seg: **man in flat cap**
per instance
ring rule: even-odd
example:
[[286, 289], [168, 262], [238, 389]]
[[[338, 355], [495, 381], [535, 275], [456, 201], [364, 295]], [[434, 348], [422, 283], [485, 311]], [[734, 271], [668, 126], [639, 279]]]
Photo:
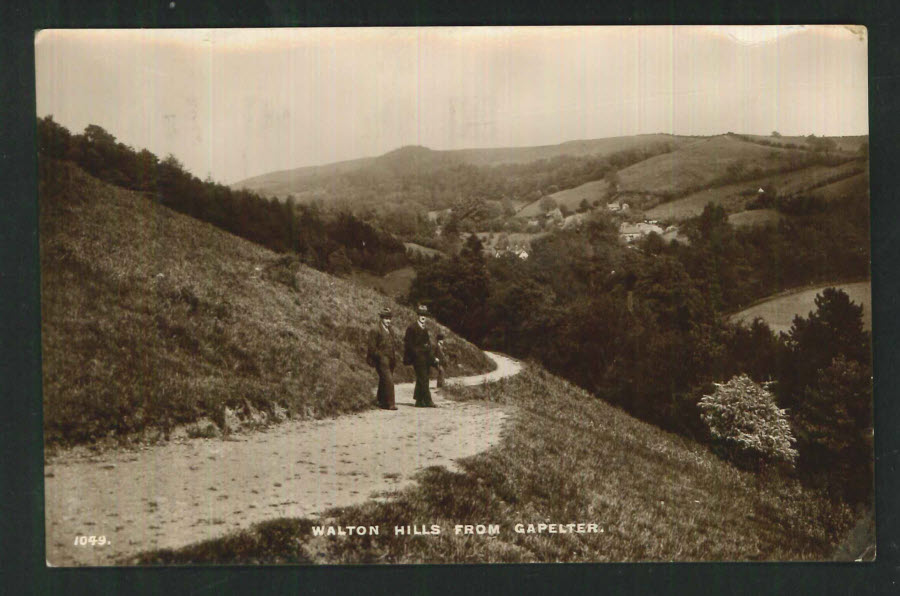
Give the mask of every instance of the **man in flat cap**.
[[414, 392], [415, 403], [416, 407], [436, 407], [432, 400], [429, 388], [429, 370], [431, 366], [436, 366], [440, 364], [433, 354], [429, 335], [425, 325], [429, 313], [426, 305], [418, 305], [416, 321], [409, 326], [404, 336], [404, 364], [411, 364], [414, 368], [416, 380]]
[[392, 314], [390, 308], [384, 308], [380, 313], [380, 324], [370, 332], [367, 347], [367, 362], [376, 369], [378, 376], [377, 402], [379, 407], [383, 409], [396, 410], [394, 386], [392, 375], [396, 365], [397, 341], [391, 329], [391, 320]]

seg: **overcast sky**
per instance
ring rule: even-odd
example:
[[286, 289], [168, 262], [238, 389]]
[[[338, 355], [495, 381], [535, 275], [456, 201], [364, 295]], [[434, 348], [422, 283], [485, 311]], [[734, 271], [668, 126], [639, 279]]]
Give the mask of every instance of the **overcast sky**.
[[147, 148], [161, 157], [173, 152], [193, 174], [228, 183], [271, 171], [377, 155], [405, 145], [422, 145], [435, 149], [543, 145], [573, 140], [659, 132], [705, 136], [727, 132], [838, 135], [868, 134], [867, 87], [867, 42], [864, 30], [836, 26], [790, 27], [623, 27], [184, 30], [47, 30], [36, 35], [37, 114], [50, 114], [74, 133], [96, 123], [133, 148]]

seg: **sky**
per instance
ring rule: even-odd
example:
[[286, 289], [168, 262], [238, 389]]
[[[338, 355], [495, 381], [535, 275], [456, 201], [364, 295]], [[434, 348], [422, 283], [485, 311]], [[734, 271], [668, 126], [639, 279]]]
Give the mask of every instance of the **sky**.
[[710, 135], [725, 133], [804, 135], [868, 135], [867, 33], [859, 26], [657, 27], [583, 27], [147, 30], [44, 30], [35, 35], [37, 116], [51, 115], [74, 133], [96, 123], [134, 149], [146, 148], [162, 158], [171, 152], [195, 175], [227, 183], [278, 170], [379, 155], [405, 145], [421, 145], [436, 149], [548, 145], [567, 141], [651, 133]]

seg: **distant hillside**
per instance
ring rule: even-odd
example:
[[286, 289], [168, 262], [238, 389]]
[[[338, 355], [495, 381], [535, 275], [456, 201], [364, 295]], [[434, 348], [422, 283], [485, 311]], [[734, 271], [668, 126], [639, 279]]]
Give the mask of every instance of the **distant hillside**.
[[[783, 137], [748, 137], [744, 135], [720, 135], [680, 144], [674, 151], [652, 157], [618, 171], [619, 189], [624, 200], [640, 206], [650, 205], [647, 216], [654, 219], [677, 221], [698, 215], [709, 202], [725, 206], [728, 211], [741, 211], [760, 186], [775, 187], [780, 195], [790, 195], [811, 190], [854, 175], [864, 167], [851, 152], [836, 154], [830, 158], [836, 165], [811, 163], [816, 157], [806, 147], [805, 138], [789, 140]], [[550, 194], [557, 205], [573, 211], [585, 200], [592, 206], [596, 201], [606, 202], [609, 196], [609, 184], [601, 179]], [[517, 211], [517, 217], [535, 217], [543, 212], [540, 200], [536, 200]], [[840, 148], [854, 149], [867, 137], [838, 137], [835, 144]], [[729, 179], [738, 179], [743, 181], [730, 184], [722, 184]], [[781, 142], [781, 146], [763, 145], [770, 142]], [[667, 201], [671, 196], [682, 197]]]
[[446, 152], [459, 158], [462, 162], [477, 166], [507, 164], [522, 164], [544, 159], [550, 159], [563, 155], [577, 156], [606, 155], [619, 151], [644, 148], [659, 143], [671, 143], [677, 146], [694, 141], [693, 137], [687, 137], [663, 134], [646, 134], [633, 136], [571, 141], [555, 145], [531, 147], [453, 150]]
[[403, 147], [380, 156], [340, 162], [320, 166], [304, 167], [270, 173], [240, 181], [230, 185], [236, 189], [248, 189], [265, 195], [282, 197], [291, 194], [303, 198], [314, 196], [316, 187], [327, 186], [331, 178], [353, 174], [362, 174], [372, 176], [396, 176], [424, 174], [455, 165], [488, 166], [523, 164], [565, 156], [581, 157], [586, 156], [601, 156], [620, 151], [645, 148], [660, 143], [671, 143], [676, 146], [695, 141], [691, 138], [659, 134], [572, 141], [556, 145], [532, 147], [471, 149], [440, 151], [418, 146]]
[[[809, 148], [809, 141], [807, 137], [803, 136], [780, 136], [776, 137], [761, 135], [740, 135], [752, 141], [759, 142], [769, 143], [788, 147], [793, 144], [798, 147]], [[858, 135], [856, 136], [843, 136], [827, 137], [835, 142], [837, 150], [845, 152], [857, 152], [862, 143], [868, 143], [868, 135]]]
[[[48, 444], [82, 442], [181, 424], [204, 423], [197, 432], [205, 432], [211, 420], [221, 432], [234, 415], [269, 420], [283, 416], [320, 417], [372, 407], [375, 375], [365, 362], [365, 339], [381, 308], [391, 306], [396, 312], [395, 325], [401, 336], [413, 314], [382, 295], [304, 266], [294, 256], [278, 254], [162, 206], [146, 195], [102, 183], [68, 162], [44, 163], [40, 187], [40, 230], [42, 278], [42, 321], [45, 439]], [[492, 364], [473, 346], [451, 334], [453, 374], [487, 370]], [[400, 365], [397, 378], [411, 380], [411, 371]]]
[[677, 193], [688, 189], [705, 187], [724, 175], [732, 164], [745, 163], [747, 168], [758, 167], [764, 171], [783, 166], [791, 150], [767, 147], [742, 141], [732, 136], [724, 135], [696, 141], [674, 152], [657, 156], [619, 171], [620, 190], [653, 193]]
[[[836, 166], [815, 165], [784, 173], [769, 175], [738, 183], [718, 186], [693, 193], [685, 197], [664, 203], [646, 211], [647, 217], [667, 221], [679, 221], [699, 215], [708, 203], [721, 205], [729, 212], [739, 212], [744, 209], [746, 203], [754, 198], [760, 188], [772, 189], [780, 196], [788, 196], [800, 193], [807, 193], [818, 196], [824, 196], [837, 193], [841, 195], [856, 192], [861, 196], [867, 195], [868, 191], [867, 179], [860, 184], [860, 170], [864, 169], [864, 165], [856, 160]], [[845, 181], [854, 180], [849, 186]]]

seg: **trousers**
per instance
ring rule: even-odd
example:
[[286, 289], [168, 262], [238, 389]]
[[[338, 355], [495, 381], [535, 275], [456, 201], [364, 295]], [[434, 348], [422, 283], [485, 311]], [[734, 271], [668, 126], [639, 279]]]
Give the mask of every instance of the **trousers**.
[[421, 407], [430, 406], [434, 406], [429, 387], [429, 370], [430, 366], [426, 363], [415, 363], [414, 368], [416, 380], [415, 384], [414, 393], [415, 405]]
[[376, 368], [379, 378], [377, 392], [377, 399], [379, 407], [384, 408], [391, 408], [395, 407], [395, 393], [392, 372], [387, 364], [379, 362]]

